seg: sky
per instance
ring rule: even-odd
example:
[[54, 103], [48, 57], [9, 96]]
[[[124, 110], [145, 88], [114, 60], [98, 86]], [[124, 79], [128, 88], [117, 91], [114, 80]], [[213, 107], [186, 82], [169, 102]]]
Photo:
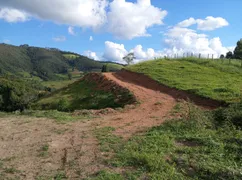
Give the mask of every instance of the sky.
[[218, 57], [223, 54], [234, 49], [238, 40], [242, 37], [242, 23], [241, 19], [242, 15], [241, 9], [242, 5], [242, 0], [67, 0], [0, 0], [0, 43], [4, 43], [16, 45], [27, 44], [32, 46], [57, 48], [63, 50], [75, 52], [89, 57], [96, 60], [115, 61], [113, 62], [124, 63], [122, 58], [130, 52], [134, 52], [136, 58], [136, 62], [167, 56], [182, 56], [187, 53], [200, 54], [205, 57], [210, 56]]

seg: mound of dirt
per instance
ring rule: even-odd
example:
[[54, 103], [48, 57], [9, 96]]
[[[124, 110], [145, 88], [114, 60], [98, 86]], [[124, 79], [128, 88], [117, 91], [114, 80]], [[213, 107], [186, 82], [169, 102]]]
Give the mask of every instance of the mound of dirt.
[[130, 90], [120, 85], [114, 81], [107, 78], [107, 77], [100, 73], [89, 73], [83, 77], [83, 80], [85, 80], [89, 82], [93, 82], [97, 84], [97, 89], [100, 90], [107, 92], [111, 92], [115, 96], [115, 100], [117, 103], [124, 104], [132, 104], [136, 102], [137, 102], [137, 100], [135, 96], [130, 92]]

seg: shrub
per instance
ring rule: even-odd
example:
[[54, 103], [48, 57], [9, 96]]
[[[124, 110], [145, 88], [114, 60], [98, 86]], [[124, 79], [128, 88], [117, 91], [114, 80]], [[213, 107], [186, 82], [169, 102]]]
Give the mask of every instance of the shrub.
[[57, 105], [57, 110], [60, 111], [70, 111], [69, 105], [70, 105], [68, 100], [65, 98], [61, 98], [63, 99], [60, 99]]

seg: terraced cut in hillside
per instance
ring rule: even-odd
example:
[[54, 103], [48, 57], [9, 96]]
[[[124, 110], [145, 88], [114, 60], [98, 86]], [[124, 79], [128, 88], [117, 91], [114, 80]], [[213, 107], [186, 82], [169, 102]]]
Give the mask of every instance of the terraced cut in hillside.
[[[89, 177], [100, 170], [109, 168], [109, 165], [106, 166], [104, 162], [104, 156], [109, 157], [109, 153], [100, 152], [100, 148], [107, 149], [100, 138], [102, 138], [102, 133], [106, 131], [111, 131], [118, 138], [106, 137], [113, 143], [122, 139], [126, 139], [137, 133], [142, 133], [151, 127], [160, 125], [170, 116], [170, 112], [177, 103], [179, 96], [174, 96], [174, 94], [182, 94], [178, 91], [172, 90], [173, 94], [167, 94], [167, 92], [160, 92], [160, 87], [151, 80], [147, 81], [142, 77], [136, 76], [125, 71], [115, 74], [105, 73], [103, 78], [94, 75], [88, 76], [86, 80], [94, 79], [102, 85], [97, 88], [102, 89], [107, 87], [105, 84], [107, 79], [115, 84], [111, 89], [116, 92], [116, 87], [120, 86], [131, 91], [139, 103], [131, 105], [127, 105], [122, 109], [115, 109], [107, 113], [105, 109], [97, 114], [85, 111], [75, 112], [71, 114], [67, 113], [66, 115], [60, 114], [60, 119], [65, 118], [72, 121], [66, 121], [65, 124], [45, 118], [40, 119], [26, 116], [7, 116], [3, 115], [0, 119], [0, 158], [0, 174], [3, 179], [11, 178], [15, 178], [27, 180], [38, 179], [81, 179]], [[208, 105], [200, 104], [213, 109], [217, 104]], [[50, 111], [51, 115], [50, 117], [54, 117], [55, 111]]]

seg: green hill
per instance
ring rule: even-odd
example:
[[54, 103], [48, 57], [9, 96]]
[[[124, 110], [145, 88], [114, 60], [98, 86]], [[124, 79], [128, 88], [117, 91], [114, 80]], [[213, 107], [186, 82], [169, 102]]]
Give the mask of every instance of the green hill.
[[[31, 78], [38, 77], [44, 80], [53, 80], [64, 79], [60, 74], [68, 75], [66, 74], [73, 69], [78, 69], [79, 71], [90, 72], [100, 72], [103, 66], [106, 62], [95, 61], [87, 57], [71, 52], [67, 52], [63, 51], [53, 48], [45, 48], [33, 47], [26, 45], [16, 46], [4, 44], [0, 44], [0, 75], [8, 74]], [[110, 71], [115, 71], [120, 70], [124, 66], [113, 63], [108, 63]]]
[[242, 69], [238, 60], [234, 60], [230, 63], [229, 60], [218, 60], [196, 59], [178, 59], [174, 60], [164, 59], [149, 61], [130, 66], [127, 69], [135, 72], [142, 73], [161, 83], [162, 84], [182, 90], [184, 90], [198, 95], [204, 97], [216, 100], [228, 102], [236, 102], [240, 101], [242, 97], [241, 93], [242, 83]]

